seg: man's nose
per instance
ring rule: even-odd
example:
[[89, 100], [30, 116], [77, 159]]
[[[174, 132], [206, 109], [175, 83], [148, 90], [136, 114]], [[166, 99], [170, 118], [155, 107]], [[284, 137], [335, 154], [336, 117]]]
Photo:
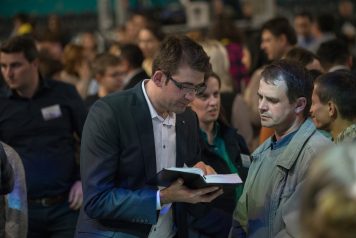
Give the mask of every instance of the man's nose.
[[211, 97], [209, 100], [209, 105], [215, 106], [216, 104], [217, 106], [218, 101], [219, 100], [215, 97]]
[[260, 99], [259, 101], [258, 108], [260, 111], [266, 111], [268, 107], [266, 101], [264, 99]]

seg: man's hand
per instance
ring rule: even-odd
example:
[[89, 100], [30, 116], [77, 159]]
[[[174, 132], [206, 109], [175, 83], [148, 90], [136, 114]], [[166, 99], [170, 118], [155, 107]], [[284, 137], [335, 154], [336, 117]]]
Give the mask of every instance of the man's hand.
[[215, 174], [216, 174], [216, 171], [210, 166], [205, 164], [205, 163], [201, 161], [199, 162], [193, 166], [193, 167], [201, 169], [204, 173], [204, 175]]
[[72, 186], [69, 195], [68, 201], [70, 204], [70, 208], [74, 210], [79, 210], [83, 202], [83, 198], [82, 185], [81, 181], [77, 180]]
[[183, 202], [195, 204], [201, 202], [206, 203], [210, 202], [223, 193], [223, 190], [218, 187], [209, 187], [198, 189], [190, 189], [183, 185], [183, 179], [179, 179], [173, 183], [168, 187], [160, 191], [160, 200], [162, 205], [174, 202]]

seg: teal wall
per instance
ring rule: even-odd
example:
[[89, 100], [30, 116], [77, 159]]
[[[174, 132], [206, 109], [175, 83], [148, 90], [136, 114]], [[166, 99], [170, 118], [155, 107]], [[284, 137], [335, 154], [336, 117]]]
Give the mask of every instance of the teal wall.
[[59, 14], [82, 13], [86, 13], [91, 12], [93, 13], [97, 11], [97, 0], [0, 0], [0, 17], [5, 18], [14, 16], [17, 12], [22, 12], [37, 16], [42, 15], [47, 15], [53, 13]]

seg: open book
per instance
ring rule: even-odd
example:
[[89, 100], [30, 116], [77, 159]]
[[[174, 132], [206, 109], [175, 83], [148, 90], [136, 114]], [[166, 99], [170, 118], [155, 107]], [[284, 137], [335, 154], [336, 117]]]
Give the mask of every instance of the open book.
[[157, 173], [155, 177], [147, 182], [150, 184], [160, 186], [167, 187], [173, 182], [180, 178], [184, 179], [184, 185], [191, 188], [201, 188], [211, 186], [217, 186], [226, 188], [229, 187], [234, 187], [242, 182], [241, 178], [236, 174], [220, 174], [204, 175], [204, 173], [201, 169], [197, 168], [182, 168], [172, 167], [164, 169]]

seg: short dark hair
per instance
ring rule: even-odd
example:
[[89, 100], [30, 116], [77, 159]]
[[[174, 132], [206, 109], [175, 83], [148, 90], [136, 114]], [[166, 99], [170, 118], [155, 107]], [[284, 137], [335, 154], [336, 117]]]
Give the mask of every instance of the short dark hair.
[[120, 64], [122, 62], [120, 58], [114, 55], [107, 53], [101, 53], [96, 56], [92, 64], [92, 71], [94, 75], [98, 75], [97, 74], [101, 75], [105, 74], [106, 69], [111, 66], [116, 66]]
[[267, 83], [274, 84], [274, 82], [284, 80], [288, 89], [286, 93], [290, 103], [294, 102], [300, 97], [306, 97], [306, 106], [303, 113], [306, 118], [309, 113], [311, 105], [311, 97], [313, 89], [313, 83], [310, 75], [308, 71], [299, 63], [295, 61], [291, 60], [282, 59], [273, 62], [265, 67], [262, 73], [262, 79]]
[[25, 35], [21, 35], [23, 36], [15, 36], [9, 39], [1, 44], [0, 51], [7, 54], [16, 53], [23, 53], [25, 57], [29, 62], [33, 62], [34, 60], [38, 58], [38, 51], [36, 47], [34, 39], [32, 37]]
[[337, 106], [339, 114], [340, 112], [341, 117], [346, 119], [351, 120], [355, 119], [356, 115], [356, 76], [350, 72], [346, 70], [339, 70], [327, 73], [318, 77], [315, 82], [316, 88], [315, 92], [318, 96], [321, 102], [325, 104], [329, 101], [334, 102]]
[[324, 33], [329, 32], [334, 32], [335, 28], [336, 21], [333, 15], [332, 14], [324, 13], [317, 16], [316, 21], [318, 27], [320, 31]]
[[270, 31], [273, 35], [277, 37], [283, 35], [283, 33], [286, 37], [289, 44], [294, 45], [297, 43], [297, 38], [296, 33], [293, 27], [292, 27], [287, 19], [283, 17], [277, 17], [265, 22], [262, 26], [261, 31], [262, 33], [265, 29], [266, 30]]
[[144, 58], [143, 54], [141, 50], [136, 44], [132, 44], [128, 43], [129, 44], [125, 44], [120, 47], [120, 52], [121, 50], [120, 57], [121, 57], [129, 62], [130, 65], [134, 68], [138, 68], [142, 67], [142, 64], [144, 60]]
[[180, 66], [187, 65], [194, 70], [205, 73], [205, 79], [207, 75], [211, 70], [211, 66], [209, 60], [209, 58], [206, 53], [200, 45], [191, 39], [186, 36], [168, 36], [162, 43], [158, 52], [155, 57], [153, 61], [152, 73], [154, 74], [156, 70], [160, 70], [175, 74]]
[[324, 68], [327, 69], [334, 65], [340, 64], [344, 65], [348, 63], [347, 62], [351, 54], [350, 53], [347, 43], [340, 39], [333, 39], [335, 40], [330, 40], [325, 42], [320, 45], [318, 50], [317, 51], [317, 55], [319, 56], [320, 60], [321, 63]]
[[305, 67], [309, 64], [313, 62], [314, 58], [315, 59], [319, 60], [319, 57], [310, 51], [307, 50], [303, 48], [297, 47], [295, 47], [293, 48], [287, 52], [285, 59], [294, 60], [298, 62]]
[[308, 19], [311, 23], [314, 19], [313, 16], [310, 12], [303, 10], [304, 11], [300, 11], [295, 14], [295, 17], [303, 17], [308, 18]]

